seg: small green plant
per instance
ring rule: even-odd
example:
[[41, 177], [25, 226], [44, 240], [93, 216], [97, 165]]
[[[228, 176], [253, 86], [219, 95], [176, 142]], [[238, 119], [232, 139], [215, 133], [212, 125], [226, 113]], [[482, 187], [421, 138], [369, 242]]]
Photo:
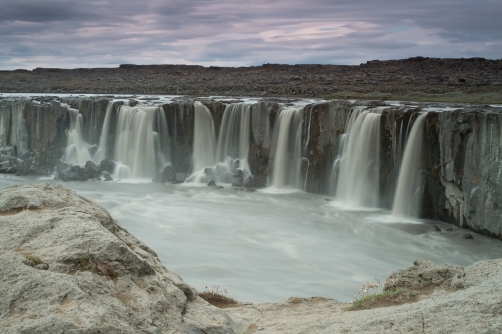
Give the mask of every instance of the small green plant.
[[218, 307], [222, 308], [237, 304], [236, 300], [227, 296], [228, 292], [226, 289], [221, 290], [218, 285], [213, 285], [210, 290], [206, 285], [204, 292], [200, 293], [199, 296], [206, 301], [211, 304]]
[[361, 291], [359, 293], [359, 297], [355, 296], [350, 310], [357, 310], [374, 308], [401, 304], [416, 301], [418, 293], [401, 287], [396, 287], [395, 289], [382, 292], [383, 287], [395, 284], [397, 282], [393, 279], [388, 279], [383, 285], [379, 280], [375, 278], [375, 282], [368, 282], [361, 287]]
[[41, 259], [37, 256], [35, 255], [29, 254], [25, 256], [28, 261], [30, 261], [31, 265], [31, 266], [35, 266], [40, 264], [42, 263]]

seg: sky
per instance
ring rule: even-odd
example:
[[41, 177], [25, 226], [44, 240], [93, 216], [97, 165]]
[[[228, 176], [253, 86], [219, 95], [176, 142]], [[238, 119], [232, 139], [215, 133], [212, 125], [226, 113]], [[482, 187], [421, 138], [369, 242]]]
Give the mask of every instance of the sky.
[[0, 0], [0, 70], [31, 69], [38, 67], [80, 68], [85, 67], [115, 67], [121, 64], [197, 64], [205, 66], [247, 66], [267, 63], [298, 64], [312, 63], [353, 65], [376, 59], [399, 59], [417, 56], [449, 58], [472, 57], [502, 59], [502, 0], [253, 0], [156, 0], [79, 0]]

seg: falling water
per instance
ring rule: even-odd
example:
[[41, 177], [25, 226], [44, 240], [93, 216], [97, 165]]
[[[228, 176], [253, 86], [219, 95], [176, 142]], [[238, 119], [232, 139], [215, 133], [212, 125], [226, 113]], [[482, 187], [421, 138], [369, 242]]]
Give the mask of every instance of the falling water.
[[100, 161], [110, 156], [113, 151], [112, 147], [112, 142], [113, 138], [110, 138], [112, 118], [114, 118], [115, 110], [113, 101], [109, 101], [107, 107], [104, 120], [100, 138], [99, 143], [99, 148], [96, 154], [99, 161]]
[[274, 127], [271, 155], [271, 160], [273, 165], [271, 181], [271, 185], [276, 188], [282, 188], [286, 186], [297, 188], [303, 188], [300, 178], [301, 158], [301, 138], [302, 116], [302, 108], [294, 107], [287, 107], [281, 111], [276, 120]]
[[[116, 116], [112, 114], [114, 110], [109, 104], [106, 113], [99, 145], [99, 159], [109, 158], [115, 161], [117, 165], [115, 176], [121, 178], [151, 178], [166, 165], [169, 156], [166, 143], [168, 138], [167, 122], [162, 108], [158, 107], [151, 107], [139, 106], [135, 107], [127, 106], [120, 106]], [[109, 152], [112, 145], [110, 141], [114, 139], [110, 135], [111, 130], [114, 130], [115, 137], [113, 148], [113, 154]], [[112, 128], [112, 118], [116, 119], [115, 129]]]
[[82, 136], [82, 131], [83, 117], [77, 109], [68, 108], [68, 112], [70, 117], [70, 128], [68, 132], [68, 140], [64, 155], [62, 159], [64, 162], [74, 164], [83, 164], [92, 159], [89, 150], [89, 144], [84, 140]]
[[423, 192], [423, 175], [421, 171], [422, 152], [423, 146], [424, 124], [427, 113], [419, 115], [412, 127], [407, 142], [400, 170], [393, 206], [393, 214], [396, 216], [408, 216], [417, 217], [419, 213]]
[[336, 198], [346, 206], [353, 207], [377, 207], [378, 203], [380, 154], [380, 143], [381, 109], [366, 110], [365, 107], [355, 107], [346, 127], [347, 133], [344, 139], [340, 157], [337, 162], [339, 165], [339, 173], [337, 173], [337, 179]]
[[[238, 103], [227, 105], [224, 112], [215, 154], [213, 159], [210, 158], [210, 152], [203, 152], [206, 147], [210, 147], [212, 142], [208, 143], [199, 144], [200, 151], [194, 154], [194, 173], [189, 181], [198, 182], [206, 182], [211, 179], [217, 182], [231, 183], [238, 181], [245, 181], [251, 174], [248, 159], [250, 142], [251, 120], [251, 104]], [[210, 138], [214, 138], [214, 131], [213, 121], [207, 111], [202, 111], [206, 114], [197, 115], [196, 125], [199, 131], [204, 131], [213, 134]], [[198, 170], [204, 168], [203, 176]], [[207, 140], [201, 137], [200, 141]]]
[[205, 168], [210, 166], [214, 166], [216, 162], [216, 142], [214, 126], [214, 121], [209, 109], [200, 103], [195, 103], [194, 135], [193, 152], [193, 175], [189, 180], [193, 182], [207, 182], [207, 178], [204, 172]]
[[225, 109], [223, 117], [219, 136], [216, 157], [218, 161], [225, 161], [227, 157], [238, 158], [247, 162], [248, 158], [250, 141], [249, 141], [251, 125], [250, 127], [251, 104], [237, 103], [239, 104], [230, 104]]

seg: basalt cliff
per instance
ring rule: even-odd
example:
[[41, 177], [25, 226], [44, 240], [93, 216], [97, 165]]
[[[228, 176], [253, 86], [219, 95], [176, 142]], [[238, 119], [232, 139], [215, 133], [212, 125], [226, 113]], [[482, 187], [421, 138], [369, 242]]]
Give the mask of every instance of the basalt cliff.
[[[376, 170], [377, 180], [378, 207], [392, 208], [405, 144], [411, 128], [419, 115], [427, 112], [424, 127], [422, 162], [419, 169], [423, 180], [421, 191], [423, 195], [418, 215], [453, 223], [498, 238], [502, 237], [502, 183], [501, 179], [502, 111], [501, 107], [486, 105], [463, 105], [423, 103], [388, 103], [381, 101], [328, 100], [324, 101], [311, 101], [298, 109], [298, 130], [295, 134], [300, 157], [295, 157], [298, 179], [296, 186], [308, 192], [336, 196], [338, 177], [336, 161], [340, 157], [350, 118], [358, 110], [378, 114], [378, 136], [373, 145], [378, 149]], [[30, 98], [8, 97], [0, 98], [0, 172], [16, 174], [53, 174], [61, 165], [60, 161], [68, 145], [68, 133], [77, 112], [80, 119], [80, 135], [89, 145], [90, 157], [97, 151], [103, 138], [103, 124], [114, 124], [123, 107], [155, 106], [156, 117], [152, 119], [156, 133], [162, 133], [162, 140], [154, 145], [163, 152], [165, 160], [172, 169], [172, 178], [194, 172], [194, 130], [198, 105], [209, 112], [214, 124], [215, 137], [219, 135], [227, 106], [243, 102], [238, 99], [178, 98], [163, 102], [154, 97], [135, 97], [115, 98], [111, 96], [67, 96]], [[246, 128], [248, 160], [252, 183], [241, 182], [241, 186], [256, 187], [268, 185], [273, 171], [274, 130], [285, 107], [294, 104], [295, 100], [269, 98], [247, 103], [249, 110], [249, 121]], [[115, 127], [111, 126], [106, 134], [109, 147], [114, 147], [118, 137]], [[99, 162], [94, 166], [86, 166], [100, 176]]]

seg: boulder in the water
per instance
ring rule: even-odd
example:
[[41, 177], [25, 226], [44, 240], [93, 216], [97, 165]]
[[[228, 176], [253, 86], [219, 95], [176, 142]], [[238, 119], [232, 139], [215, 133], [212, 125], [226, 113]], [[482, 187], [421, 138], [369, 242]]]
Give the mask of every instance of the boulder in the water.
[[244, 180], [244, 173], [242, 169], [239, 169], [235, 170], [235, 171], [233, 175], [234, 178], [238, 179], [238, 180], [243, 182]]
[[100, 179], [101, 177], [101, 172], [98, 166], [91, 161], [87, 161], [84, 168], [83, 172], [88, 178], [89, 179]]
[[104, 178], [104, 181], [112, 181], [113, 179], [108, 171], [103, 171], [102, 174]]
[[116, 166], [115, 162], [112, 161], [108, 159], [105, 159], [100, 162], [100, 167], [99, 167], [101, 171], [106, 171], [110, 173], [111, 174], [113, 173]]
[[473, 238], [472, 234], [469, 233], [465, 235], [461, 238], [466, 239], [474, 239], [474, 236]]
[[210, 180], [212, 181], [209, 181], [208, 186], [212, 187], [216, 187], [217, 186], [215, 181], [214, 180]]
[[186, 177], [186, 173], [176, 173], [176, 177], [175, 178], [174, 183], [183, 183], [185, 181]]
[[177, 175], [174, 169], [173, 169], [171, 165], [167, 166], [152, 179], [153, 182], [157, 183], [161, 183], [173, 181], [176, 179], [176, 175]]

